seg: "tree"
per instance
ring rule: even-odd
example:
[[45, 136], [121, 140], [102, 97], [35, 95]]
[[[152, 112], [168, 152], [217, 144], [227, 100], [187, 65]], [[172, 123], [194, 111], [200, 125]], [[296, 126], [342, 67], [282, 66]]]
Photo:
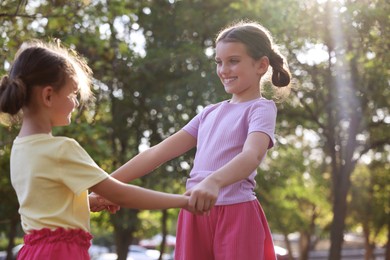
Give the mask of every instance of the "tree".
[[2, 175], [0, 179], [0, 232], [6, 233], [9, 238], [9, 242], [6, 250], [7, 252], [7, 259], [11, 259], [12, 252], [12, 248], [15, 246], [14, 241], [15, 238], [18, 234], [19, 221], [18, 207], [19, 205], [16, 197], [15, 192], [12, 188], [9, 174], [5, 174], [9, 172], [9, 159], [10, 154], [8, 142], [10, 142], [12, 135], [14, 137], [12, 129], [8, 129], [12, 131], [4, 131], [7, 129], [1, 129], [0, 127], [0, 132], [2, 137], [0, 141], [0, 152], [1, 156], [0, 163], [0, 167]]
[[363, 230], [365, 241], [365, 260], [374, 259], [374, 250], [378, 244], [383, 246], [386, 242], [386, 228], [388, 228], [390, 213], [389, 203], [390, 199], [390, 177], [388, 173], [390, 168], [389, 162], [387, 161], [388, 153], [377, 153], [374, 160], [367, 165], [360, 164], [352, 176], [351, 202], [348, 217], [349, 221], [359, 228]]
[[[318, 170], [309, 164], [301, 169], [313, 176], [326, 177], [326, 172], [331, 172], [331, 192], [323, 191], [331, 194], [334, 217], [331, 228], [331, 260], [340, 258], [348, 202], [347, 195], [351, 186], [351, 175], [362, 156], [389, 150], [389, 90], [388, 86], [389, 38], [384, 36], [389, 34], [389, 5], [383, 0], [309, 1], [287, 0], [268, 1], [258, 0], [242, 1], [222, 0], [200, 1], [196, 0], [184, 1], [118, 1], [11, 1], [5, 0], [0, 3], [1, 58], [4, 62], [0, 72], [6, 71], [15, 52], [22, 42], [30, 38], [50, 39], [59, 38], [70, 48], [74, 48], [87, 58], [94, 72], [96, 101], [75, 116], [75, 123], [68, 128], [57, 129], [57, 133], [76, 137], [92, 156], [107, 172], [111, 172], [144, 148], [157, 143], [180, 128], [205, 105], [227, 98], [215, 74], [213, 62], [213, 39], [219, 29], [234, 20], [243, 18], [257, 20], [270, 30], [288, 58], [292, 73], [297, 83], [288, 102], [278, 104], [279, 111], [278, 122], [283, 126], [276, 130], [284, 138], [300, 128], [311, 130], [319, 136], [315, 149], [321, 149], [324, 157]], [[184, 181], [192, 162], [192, 153], [161, 167], [152, 174], [134, 182], [150, 188], [179, 193], [183, 191]], [[137, 210], [124, 210], [112, 217], [120, 260], [124, 258], [141, 220]], [[5, 166], [16, 130], [0, 127], [3, 142], [0, 151], [2, 172], [10, 172]], [[307, 191], [286, 186], [283, 196], [294, 199], [290, 205], [282, 203], [283, 207], [318, 204], [315, 199], [304, 202]], [[293, 174], [296, 187], [304, 183], [298, 174]], [[135, 37], [144, 41], [141, 51], [135, 43]], [[1, 189], [7, 189], [7, 182], [1, 175]], [[308, 221], [307, 216], [297, 216], [297, 221]], [[271, 182], [270, 195], [278, 184]], [[297, 173], [299, 169], [289, 165], [291, 172]], [[327, 180], [316, 180], [326, 186]], [[273, 202], [269, 196], [269, 206]], [[286, 156], [291, 156], [287, 149]], [[13, 207], [7, 202], [6, 207]]]
[[270, 224], [271, 232], [281, 232], [284, 236], [290, 259], [293, 259], [293, 250], [288, 237], [289, 233], [300, 232], [299, 245], [299, 259], [304, 260], [308, 259], [309, 251], [313, 250], [318, 240], [326, 231], [327, 227], [330, 223], [330, 218], [329, 213], [331, 204], [329, 202], [330, 193], [328, 187], [329, 178], [325, 178], [327, 174], [325, 165], [321, 158], [321, 154], [318, 149], [313, 149], [313, 140], [308, 139], [307, 135], [301, 127], [296, 130], [297, 136], [291, 135], [282, 137], [278, 135], [276, 147], [269, 151], [269, 155], [260, 167], [259, 175], [257, 177], [259, 199], [263, 206]]
[[[333, 1], [328, 1], [324, 4], [316, 3], [299, 4], [301, 12], [315, 14], [312, 21], [305, 20], [301, 29], [297, 31], [298, 35], [287, 34], [288, 40], [287, 48], [294, 67], [294, 72], [303, 83], [300, 89], [295, 92], [295, 97], [302, 108], [286, 106], [287, 110], [283, 110], [283, 116], [295, 119], [295, 123], [301, 124], [305, 128], [312, 129], [321, 136], [320, 143], [324, 150], [332, 177], [333, 217], [330, 236], [331, 244], [329, 259], [335, 260], [340, 259], [347, 206], [347, 195], [351, 184], [350, 177], [359, 159], [370, 150], [388, 146], [389, 140], [388, 110], [386, 108], [389, 103], [388, 78], [388, 68], [379, 64], [389, 64], [388, 39], [380, 35], [388, 34], [388, 23], [387, 14], [389, 6], [383, 1], [368, 2], [364, 1], [347, 1], [340, 3]], [[302, 62], [302, 52], [309, 46], [317, 46], [326, 54], [327, 59], [321, 61]], [[306, 34], [303, 38], [300, 38], [301, 33]]]

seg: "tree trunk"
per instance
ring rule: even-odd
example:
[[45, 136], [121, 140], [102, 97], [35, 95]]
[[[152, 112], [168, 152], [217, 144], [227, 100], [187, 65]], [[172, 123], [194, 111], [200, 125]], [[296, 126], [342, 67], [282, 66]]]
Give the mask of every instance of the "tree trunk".
[[[346, 201], [346, 197], [342, 196], [336, 194], [334, 199], [333, 206], [333, 214], [334, 214], [332, 223], [331, 228], [331, 236], [330, 234], [331, 245], [329, 255], [329, 260], [341, 260], [341, 253], [343, 241], [343, 233], [345, 226], [346, 207], [347, 205]], [[340, 190], [339, 194], [342, 194], [342, 191]]]
[[310, 245], [310, 234], [306, 232], [301, 232], [300, 234], [299, 247], [300, 255], [299, 259], [302, 260], [308, 260]]
[[117, 260], [126, 260], [128, 254], [130, 244], [131, 246], [132, 236], [132, 231], [129, 229], [124, 229], [120, 228], [122, 229], [115, 229], [115, 230], [116, 252], [118, 256]]
[[388, 228], [387, 237], [386, 250], [385, 253], [385, 260], [390, 260], [390, 218], [388, 218], [388, 226], [387, 230]]
[[[349, 132], [349, 138], [348, 143], [345, 147], [344, 153], [339, 157], [340, 163], [339, 162], [340, 167], [336, 167], [332, 169], [333, 173], [333, 219], [331, 227], [331, 235], [330, 233], [331, 244], [329, 256], [329, 260], [340, 260], [343, 242], [344, 231], [345, 225], [345, 220], [347, 209], [347, 197], [348, 193], [351, 183], [350, 176], [355, 166], [356, 162], [352, 161], [352, 155], [354, 150], [356, 146], [351, 139], [355, 138], [356, 134]], [[358, 127], [356, 125], [357, 120], [351, 120], [350, 128]], [[339, 170], [337, 173], [337, 168]], [[355, 119], [357, 118], [351, 117]]]
[[373, 260], [375, 259], [374, 254], [374, 250], [375, 246], [371, 244], [367, 245], [366, 244], [365, 251], [365, 260]]
[[362, 122], [362, 110], [359, 97], [356, 95], [359, 82], [359, 78], [356, 69], [356, 60], [352, 59], [349, 62], [345, 54], [352, 50], [347, 38], [344, 37], [342, 29], [339, 14], [334, 13], [334, 8], [329, 0], [326, 5], [328, 13], [330, 42], [327, 45], [329, 49], [330, 58], [334, 57], [338, 60], [333, 64], [329, 58], [329, 75], [330, 82], [329, 101], [331, 101], [328, 108], [330, 137], [331, 138], [328, 146], [332, 161], [333, 207], [333, 219], [330, 236], [331, 244], [329, 255], [329, 260], [340, 260], [342, 248], [346, 214], [347, 210], [347, 196], [350, 185], [350, 176], [355, 166], [357, 160], [353, 158], [357, 147], [357, 142], [356, 137], [361, 129], [360, 123]]
[[167, 231], [167, 225], [168, 213], [166, 209], [165, 209], [163, 210], [162, 211], [161, 225], [162, 227], [162, 239], [160, 247], [160, 255], [158, 260], [162, 260], [162, 257], [165, 252]]
[[111, 215], [111, 219], [114, 226], [114, 232], [116, 248], [116, 252], [118, 256], [117, 260], [126, 260], [128, 253], [130, 244], [131, 245], [133, 238], [133, 232], [137, 229], [138, 219], [138, 210], [128, 209], [121, 209], [117, 214]]
[[309, 258], [309, 253], [312, 248], [313, 250], [312, 238], [314, 234], [316, 225], [315, 226], [315, 221], [317, 217], [316, 210], [316, 205], [312, 205], [312, 212], [311, 219], [308, 230], [304, 232], [301, 232], [300, 247], [300, 259], [303, 260], [308, 260]]
[[284, 233], [284, 237], [288, 253], [288, 256], [289, 260], [293, 260], [294, 258], [293, 259], [293, 254], [291, 244], [288, 238], [288, 234]]
[[374, 249], [374, 247], [370, 241], [370, 229], [368, 223], [363, 223], [363, 230], [365, 241], [365, 260], [370, 260], [374, 259], [373, 253]]
[[12, 252], [12, 250], [15, 245], [15, 238], [16, 234], [17, 226], [19, 222], [20, 218], [19, 214], [17, 214], [12, 217], [10, 224], [8, 236], [8, 240], [9, 242], [7, 248], [7, 255], [6, 260], [13, 260], [14, 258]]

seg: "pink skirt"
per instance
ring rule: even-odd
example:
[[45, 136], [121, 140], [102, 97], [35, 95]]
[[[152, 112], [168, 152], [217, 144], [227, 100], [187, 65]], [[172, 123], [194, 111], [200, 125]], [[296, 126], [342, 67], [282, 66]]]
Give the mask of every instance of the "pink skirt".
[[92, 235], [90, 233], [80, 229], [71, 229], [67, 230], [63, 228], [59, 228], [55, 230], [51, 230], [47, 228], [39, 230], [35, 230], [31, 233], [24, 236], [24, 245], [19, 252], [17, 258], [19, 260], [37, 260], [45, 259], [68, 260], [70, 259], [75, 260], [90, 260], [88, 250], [91, 244]]
[[181, 210], [179, 214], [176, 241], [175, 256], [175, 260], [235, 260], [240, 259], [263, 260], [276, 260], [272, 236], [266, 218], [260, 204], [256, 199], [252, 201], [230, 205], [216, 206], [211, 210], [210, 215], [195, 215], [185, 210]]

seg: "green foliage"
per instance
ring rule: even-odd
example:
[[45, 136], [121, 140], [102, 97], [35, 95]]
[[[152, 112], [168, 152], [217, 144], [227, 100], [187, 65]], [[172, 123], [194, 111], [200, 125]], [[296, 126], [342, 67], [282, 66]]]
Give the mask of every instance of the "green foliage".
[[16, 129], [12, 127], [0, 127], [0, 234], [7, 234], [10, 230], [10, 224], [14, 218], [18, 217], [18, 209], [19, 205], [14, 191], [11, 185], [10, 176], [10, 163], [9, 165], [10, 157], [10, 150], [12, 142], [16, 135]]
[[91, 233], [93, 234], [94, 238], [92, 243], [95, 245], [105, 246], [109, 248], [110, 247], [115, 244], [113, 237], [114, 228], [111, 222], [109, 213], [105, 211], [101, 211], [103, 212], [91, 213]]
[[390, 177], [389, 175], [390, 165], [386, 158], [389, 154], [383, 153], [377, 160], [373, 161], [368, 165], [360, 165], [354, 173], [352, 177], [353, 186], [352, 187], [350, 200], [351, 200], [348, 221], [357, 229], [363, 231], [368, 239], [367, 243], [381, 246], [386, 243], [387, 234], [386, 227], [387, 227], [390, 214], [390, 206], [388, 202], [390, 201]]
[[262, 166], [257, 177], [259, 199], [263, 206], [270, 223], [271, 229], [275, 232], [280, 232], [284, 234], [292, 233], [297, 231], [302, 232], [309, 232], [313, 220], [317, 229], [314, 235], [321, 236], [330, 221], [329, 185], [329, 181], [323, 178], [324, 174], [319, 155], [312, 154], [312, 152], [303, 139], [296, 139], [294, 145], [286, 144], [277, 147], [270, 151], [270, 153]]
[[[236, 1], [229, 0], [147, 1], [112, 0], [108, 1], [14, 1], [2, 0], [0, 4], [0, 74], [8, 70], [16, 51], [24, 40], [35, 38], [49, 40], [57, 37], [67, 46], [80, 52], [87, 60], [94, 72], [94, 89], [96, 100], [74, 115], [73, 122], [69, 127], [55, 129], [54, 134], [69, 136], [79, 141], [104, 170], [111, 172], [138, 153], [141, 144], [145, 147], [156, 144], [185, 125], [203, 106], [229, 97], [224, 92], [216, 75], [213, 59], [214, 37], [221, 28], [235, 20], [246, 19], [259, 21], [270, 30], [282, 52], [287, 57], [294, 80], [294, 88], [287, 102], [277, 104], [279, 112], [277, 130], [278, 145], [270, 152], [257, 178], [259, 186], [257, 190], [273, 230], [284, 233], [309, 231], [314, 217], [315, 235], [320, 236], [327, 232], [333, 215], [330, 206], [337, 194], [338, 176], [349, 176], [362, 156], [371, 156], [371, 152], [388, 153], [390, 136], [388, 107], [390, 96], [388, 83], [390, 54], [389, 47], [389, 6], [385, 0], [340, 1], [262, 0]], [[353, 174], [351, 190], [351, 207], [348, 218], [348, 228], [356, 228], [364, 222], [369, 223], [374, 242], [383, 242], [383, 220], [389, 213], [384, 192], [388, 187], [383, 185], [387, 180], [388, 164], [374, 161], [368, 170], [361, 166]], [[92, 215], [92, 227], [96, 240], [104, 244], [121, 241], [128, 242], [134, 234], [135, 239], [150, 236], [160, 228], [160, 211], [147, 211], [122, 210], [114, 216], [104, 213]], [[182, 193], [193, 160], [194, 150], [170, 162], [133, 183], [141, 186], [174, 193]], [[17, 210], [17, 202], [9, 182], [9, 158], [12, 141], [17, 134], [17, 127], [0, 126], [0, 169], [1, 231], [7, 231], [6, 223]], [[370, 205], [372, 213], [365, 211], [356, 200], [368, 201], [370, 195], [375, 203]], [[171, 210], [167, 226], [173, 234], [177, 211]], [[310, 133], [316, 137], [315, 142], [307, 143], [303, 133]], [[143, 51], [136, 49], [135, 38], [144, 40]], [[337, 75], [342, 75], [343, 85], [336, 87]], [[351, 125], [348, 116], [357, 121], [357, 125]], [[265, 95], [270, 98], [272, 93], [266, 89]], [[335, 36], [336, 29], [340, 29], [339, 38]], [[359, 194], [358, 190], [371, 191]], [[354, 96], [354, 102], [346, 97]]]
[[[139, 216], [142, 221], [140, 223], [141, 227], [134, 235], [137, 240], [146, 239], [150, 238], [159, 233], [161, 233], [161, 223], [162, 211], [154, 211], [144, 210], [139, 213]], [[178, 209], [171, 209], [167, 211], [169, 216], [167, 225], [168, 233], [172, 235], [176, 235], [176, 226], [177, 222], [176, 222], [179, 211]]]

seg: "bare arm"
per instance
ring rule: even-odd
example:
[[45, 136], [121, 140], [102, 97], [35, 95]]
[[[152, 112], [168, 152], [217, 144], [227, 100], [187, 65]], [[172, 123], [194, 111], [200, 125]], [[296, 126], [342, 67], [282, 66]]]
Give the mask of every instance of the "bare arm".
[[110, 177], [90, 188], [93, 192], [99, 195], [120, 206], [128, 208], [141, 209], [156, 209], [179, 208], [187, 207], [188, 201], [188, 197], [181, 195], [164, 193], [143, 188], [133, 185], [126, 184], [119, 181]]
[[192, 189], [185, 193], [187, 195], [191, 195], [189, 203], [190, 208], [194, 207], [197, 211], [207, 211], [213, 207], [217, 199], [219, 191], [221, 188], [229, 185], [246, 178], [258, 167], [267, 150], [270, 140], [269, 136], [261, 132], [254, 132], [249, 135], [243, 147], [243, 151], [228, 163], [210, 175]]
[[137, 155], [125, 164], [111, 174], [112, 177], [120, 181], [128, 183], [132, 180], [140, 177], [152, 171], [159, 166], [164, 163], [172, 159], [177, 157], [186, 152], [192, 148], [196, 146], [196, 139], [188, 133], [183, 130], [180, 130], [160, 143]]
[[[93, 193], [95, 193], [107, 199], [115, 204], [125, 207], [143, 209], [159, 209], [175, 207], [187, 207], [188, 197], [149, 190], [137, 186], [123, 184], [129, 182], [134, 179], [138, 178], [152, 171], [160, 165], [188, 151], [196, 145], [196, 139], [183, 130], [181, 130], [158, 144], [139, 154], [111, 174], [111, 178], [100, 183], [91, 188], [92, 196], [90, 194], [90, 205], [92, 211], [99, 211], [107, 207], [104, 204], [112, 204], [106, 201], [101, 204], [98, 198]], [[182, 203], [184, 198], [186, 203], [178, 205], [177, 202]]]

